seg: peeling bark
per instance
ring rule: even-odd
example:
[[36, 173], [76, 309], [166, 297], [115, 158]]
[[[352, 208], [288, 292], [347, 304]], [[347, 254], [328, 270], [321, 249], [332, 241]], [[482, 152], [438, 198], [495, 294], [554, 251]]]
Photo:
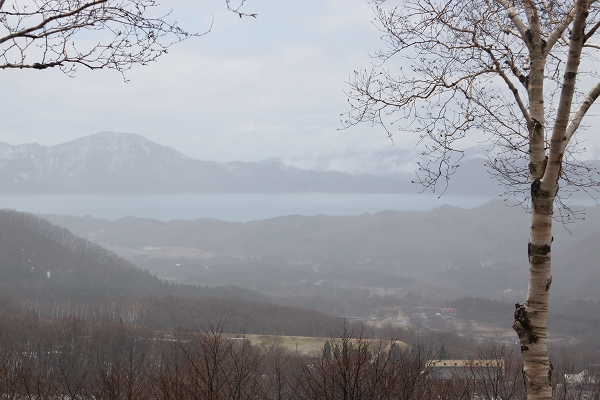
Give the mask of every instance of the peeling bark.
[[[530, 161], [531, 189], [531, 226], [528, 250], [530, 273], [528, 295], [525, 303], [516, 305], [513, 327], [519, 337], [524, 363], [524, 376], [529, 400], [551, 400], [552, 394], [551, 378], [552, 368], [547, 352], [546, 337], [549, 292], [552, 280], [551, 271], [552, 219], [555, 196], [558, 191], [558, 184], [567, 138], [567, 129], [573, 97], [575, 84], [583, 42], [584, 30], [588, 4], [587, 0], [580, 0], [577, 4], [576, 16], [574, 20], [568, 61], [566, 66], [559, 104], [551, 138], [550, 150], [548, 156], [545, 149], [540, 149], [538, 126], [531, 127]], [[543, 93], [530, 91], [530, 104], [538, 104], [543, 102]], [[532, 9], [532, 17], [529, 21], [535, 20], [535, 8], [533, 4], [529, 4]], [[537, 120], [534, 112], [539, 110], [532, 110], [532, 119]]]
[[[538, 121], [543, 121], [543, 77], [536, 74], [545, 69], [533, 68], [534, 61], [542, 65], [545, 60], [541, 55], [545, 53], [545, 45], [540, 34], [536, 6], [532, 1], [524, 0], [530, 26], [526, 37], [532, 60], [532, 74], [540, 82], [528, 91], [529, 97], [531, 118], [535, 123], [530, 128], [530, 161], [529, 168], [531, 180], [531, 225], [528, 252], [530, 270], [528, 296], [524, 304], [516, 304], [513, 327], [519, 337], [524, 363], [524, 377], [529, 400], [552, 400], [552, 365], [548, 357], [546, 339], [549, 291], [552, 283], [551, 267], [552, 221], [555, 197], [558, 191], [558, 181], [561, 173], [564, 151], [569, 138], [567, 129], [569, 121], [578, 69], [584, 40], [585, 21], [588, 14], [588, 0], [577, 0], [567, 63], [565, 70], [559, 103], [550, 140], [550, 147], [547, 155], [546, 152], [543, 128]], [[592, 93], [595, 99], [598, 94]]]

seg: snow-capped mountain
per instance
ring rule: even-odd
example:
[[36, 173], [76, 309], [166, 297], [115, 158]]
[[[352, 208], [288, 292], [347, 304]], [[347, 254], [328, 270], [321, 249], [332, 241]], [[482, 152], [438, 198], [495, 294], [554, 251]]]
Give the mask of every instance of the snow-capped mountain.
[[159, 192], [171, 189], [180, 189], [185, 183], [189, 183], [189, 178], [185, 172], [193, 169], [197, 177], [212, 180], [220, 178], [219, 173], [222, 169], [218, 164], [193, 160], [170, 148], [156, 144], [138, 135], [106, 132], [80, 138], [67, 143], [47, 147], [36, 144], [29, 144], [14, 146], [0, 143], [0, 183], [2, 191], [45, 192], [139, 192]]
[[104, 132], [80, 138], [66, 143], [48, 147], [37, 144], [29, 144], [13, 146], [0, 142], [0, 193], [142, 193], [243, 192], [299, 192], [310, 191], [333, 192], [382, 192], [395, 193], [411, 190], [408, 182], [403, 185], [393, 177], [357, 176], [333, 171], [323, 172], [304, 170], [278, 162], [274, 163], [249, 163], [235, 162], [220, 164], [215, 162], [195, 160], [180, 153], [174, 149], [157, 144], [139, 135], [108, 132]]

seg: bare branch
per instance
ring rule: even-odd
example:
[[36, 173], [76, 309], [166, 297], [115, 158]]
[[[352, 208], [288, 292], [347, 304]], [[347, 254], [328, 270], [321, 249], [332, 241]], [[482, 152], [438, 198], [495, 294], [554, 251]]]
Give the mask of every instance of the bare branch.
[[129, 0], [125, 2], [117, 0], [34, 0], [26, 8], [14, 0], [10, 11], [3, 11], [7, 6], [6, 0], [3, 0], [0, 12], [0, 26], [4, 32], [0, 39], [0, 69], [19, 68], [42, 69], [58, 67], [66, 74], [72, 76], [78, 64], [91, 69], [111, 68], [123, 72], [129, 69], [135, 64], [146, 64], [165, 54], [171, 45], [193, 36], [201, 36], [209, 31], [199, 34], [185, 31], [174, 22], [167, 22], [168, 15], [154, 18], [149, 15], [156, 7], [155, 0]]
[[577, 130], [580, 124], [587, 112], [591, 106], [596, 100], [600, 95], [600, 81], [588, 93], [581, 102], [575, 113], [572, 117], [568, 125], [565, 130], [565, 141], [568, 143], [571, 139]]
[[[48, 30], [41, 30], [52, 22], [59, 20], [68, 18], [80, 14], [88, 8], [93, 8], [98, 5], [106, 3], [108, 0], [98, 0], [93, 2], [85, 3], [77, 8], [64, 13], [60, 12], [42, 20], [39, 24], [13, 33], [4, 37], [0, 38], [0, 44], [15, 38], [20, 37], [35, 39], [45, 37], [49, 37], [58, 33], [74, 29], [79, 29], [87, 26], [91, 26], [98, 21], [94, 20], [96, 19], [88, 20], [82, 23], [74, 24], [67, 26], [58, 26], [57, 28]], [[31, 33], [38, 31], [42, 31], [35, 35]]]
[[[550, 158], [549, 160], [551, 164], [554, 157], [562, 157], [569, 138], [566, 135], [566, 129], [569, 123], [569, 116], [572, 104], [578, 70], [580, 64], [582, 49], [584, 41], [584, 30], [586, 21], [588, 4], [586, 0], [579, 0], [577, 3], [567, 62], [565, 69], [557, 112], [552, 134], [552, 143], [558, 143], [555, 148], [551, 145]], [[579, 108], [583, 113], [582, 118], [598, 95], [592, 89], [593, 98], [586, 96], [592, 102], [588, 105], [584, 102]], [[580, 120], [570, 122], [579, 125]], [[576, 112], [576, 119], [578, 115]]]
[[239, 5], [237, 6], [239, 7], [232, 7], [231, 4], [231, 0], [226, 0], [226, 5], [228, 10], [235, 13], [236, 14], [241, 18], [246, 17], [250, 17], [257, 18], [257, 14], [255, 13], [251, 13], [249, 14], [241, 12], [240, 10], [243, 6], [245, 2], [245, 0], [241, 0]]
[[[502, 32], [511, 34], [512, 35], [521, 39], [522, 38], [522, 34], [516, 31], [515, 31], [502, 23], [498, 14], [493, 8], [489, 0], [486, 0], [486, 3], [495, 20], [498, 25], [498, 26]], [[503, 3], [504, 6], [504, 2], [500, 2]]]
[[[527, 125], [529, 126], [533, 124], [530, 114], [525, 104], [521, 98], [518, 90], [513, 83], [502, 69], [502, 66], [500, 62], [495, 56], [493, 52], [490, 48], [482, 48], [487, 53], [494, 64], [495, 68], [495, 72], [502, 78], [508, 87], [515, 99], [515, 101], [522, 113]], [[474, 43], [481, 47], [478, 42], [474, 38]], [[518, 77], [520, 82], [524, 83], [522, 78]], [[517, 76], [520, 72], [515, 73]], [[523, 79], [526, 81], [528, 79]]]
[[517, 12], [513, 4], [506, 0], [497, 0], [505, 9], [510, 19], [517, 29], [519, 33], [521, 38], [526, 37], [527, 27], [524, 23], [519, 17]]
[[594, 35], [596, 31], [600, 28], [600, 21], [598, 21], [584, 36], [584, 42], [585, 42]]
[[565, 16], [561, 22], [557, 24], [557, 26], [548, 37], [546, 41], [546, 51], [545, 49], [546, 55], [550, 53], [558, 39], [562, 38], [565, 31], [571, 23], [575, 15], [574, 12], [574, 8], [572, 8], [570, 12]]

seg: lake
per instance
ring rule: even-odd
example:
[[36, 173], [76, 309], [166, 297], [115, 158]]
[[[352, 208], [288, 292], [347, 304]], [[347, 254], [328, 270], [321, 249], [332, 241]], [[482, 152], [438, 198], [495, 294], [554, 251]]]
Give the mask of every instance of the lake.
[[436, 195], [418, 194], [350, 194], [328, 193], [270, 194], [185, 194], [161, 195], [0, 195], [0, 208], [9, 208], [37, 214], [52, 214], [81, 216], [90, 215], [97, 218], [115, 219], [129, 215], [138, 217], [153, 218], [165, 221], [176, 219], [215, 218], [228, 221], [239, 221], [243, 222], [292, 214], [307, 215], [357, 215], [365, 213], [373, 213], [385, 210], [405, 210], [424, 211], [446, 204], [464, 208], [471, 208], [488, 202], [492, 197], [464, 196], [443, 196], [440, 200]]

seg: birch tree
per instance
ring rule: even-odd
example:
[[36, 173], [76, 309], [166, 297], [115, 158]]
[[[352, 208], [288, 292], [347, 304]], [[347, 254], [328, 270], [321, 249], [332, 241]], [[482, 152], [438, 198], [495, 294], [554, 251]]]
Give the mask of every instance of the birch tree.
[[[579, 148], [575, 135], [589, 110], [600, 94], [600, 77], [594, 66], [600, 45], [593, 43], [600, 24], [600, 8], [595, 0], [406, 0], [389, 6], [382, 0], [374, 2], [375, 20], [386, 46], [375, 55], [376, 61], [372, 68], [358, 71], [350, 78], [348, 94], [350, 107], [343, 122], [346, 128], [362, 122], [383, 126], [391, 136], [395, 126], [403, 134], [414, 134], [429, 162], [419, 165], [420, 182], [426, 186], [444, 185], [455, 171], [462, 156], [461, 140], [471, 137], [494, 144], [486, 163], [491, 171], [517, 198], [523, 191], [531, 212], [530, 236], [528, 245], [529, 269], [529, 289], [524, 303], [516, 305], [513, 327], [520, 340], [528, 399], [551, 399], [551, 365], [547, 351], [547, 331], [548, 299], [551, 282], [551, 254], [553, 217], [560, 216], [560, 194], [571, 188], [589, 190], [597, 185], [591, 170], [575, 158]], [[401, 66], [398, 70], [390, 70], [396, 62]]]

